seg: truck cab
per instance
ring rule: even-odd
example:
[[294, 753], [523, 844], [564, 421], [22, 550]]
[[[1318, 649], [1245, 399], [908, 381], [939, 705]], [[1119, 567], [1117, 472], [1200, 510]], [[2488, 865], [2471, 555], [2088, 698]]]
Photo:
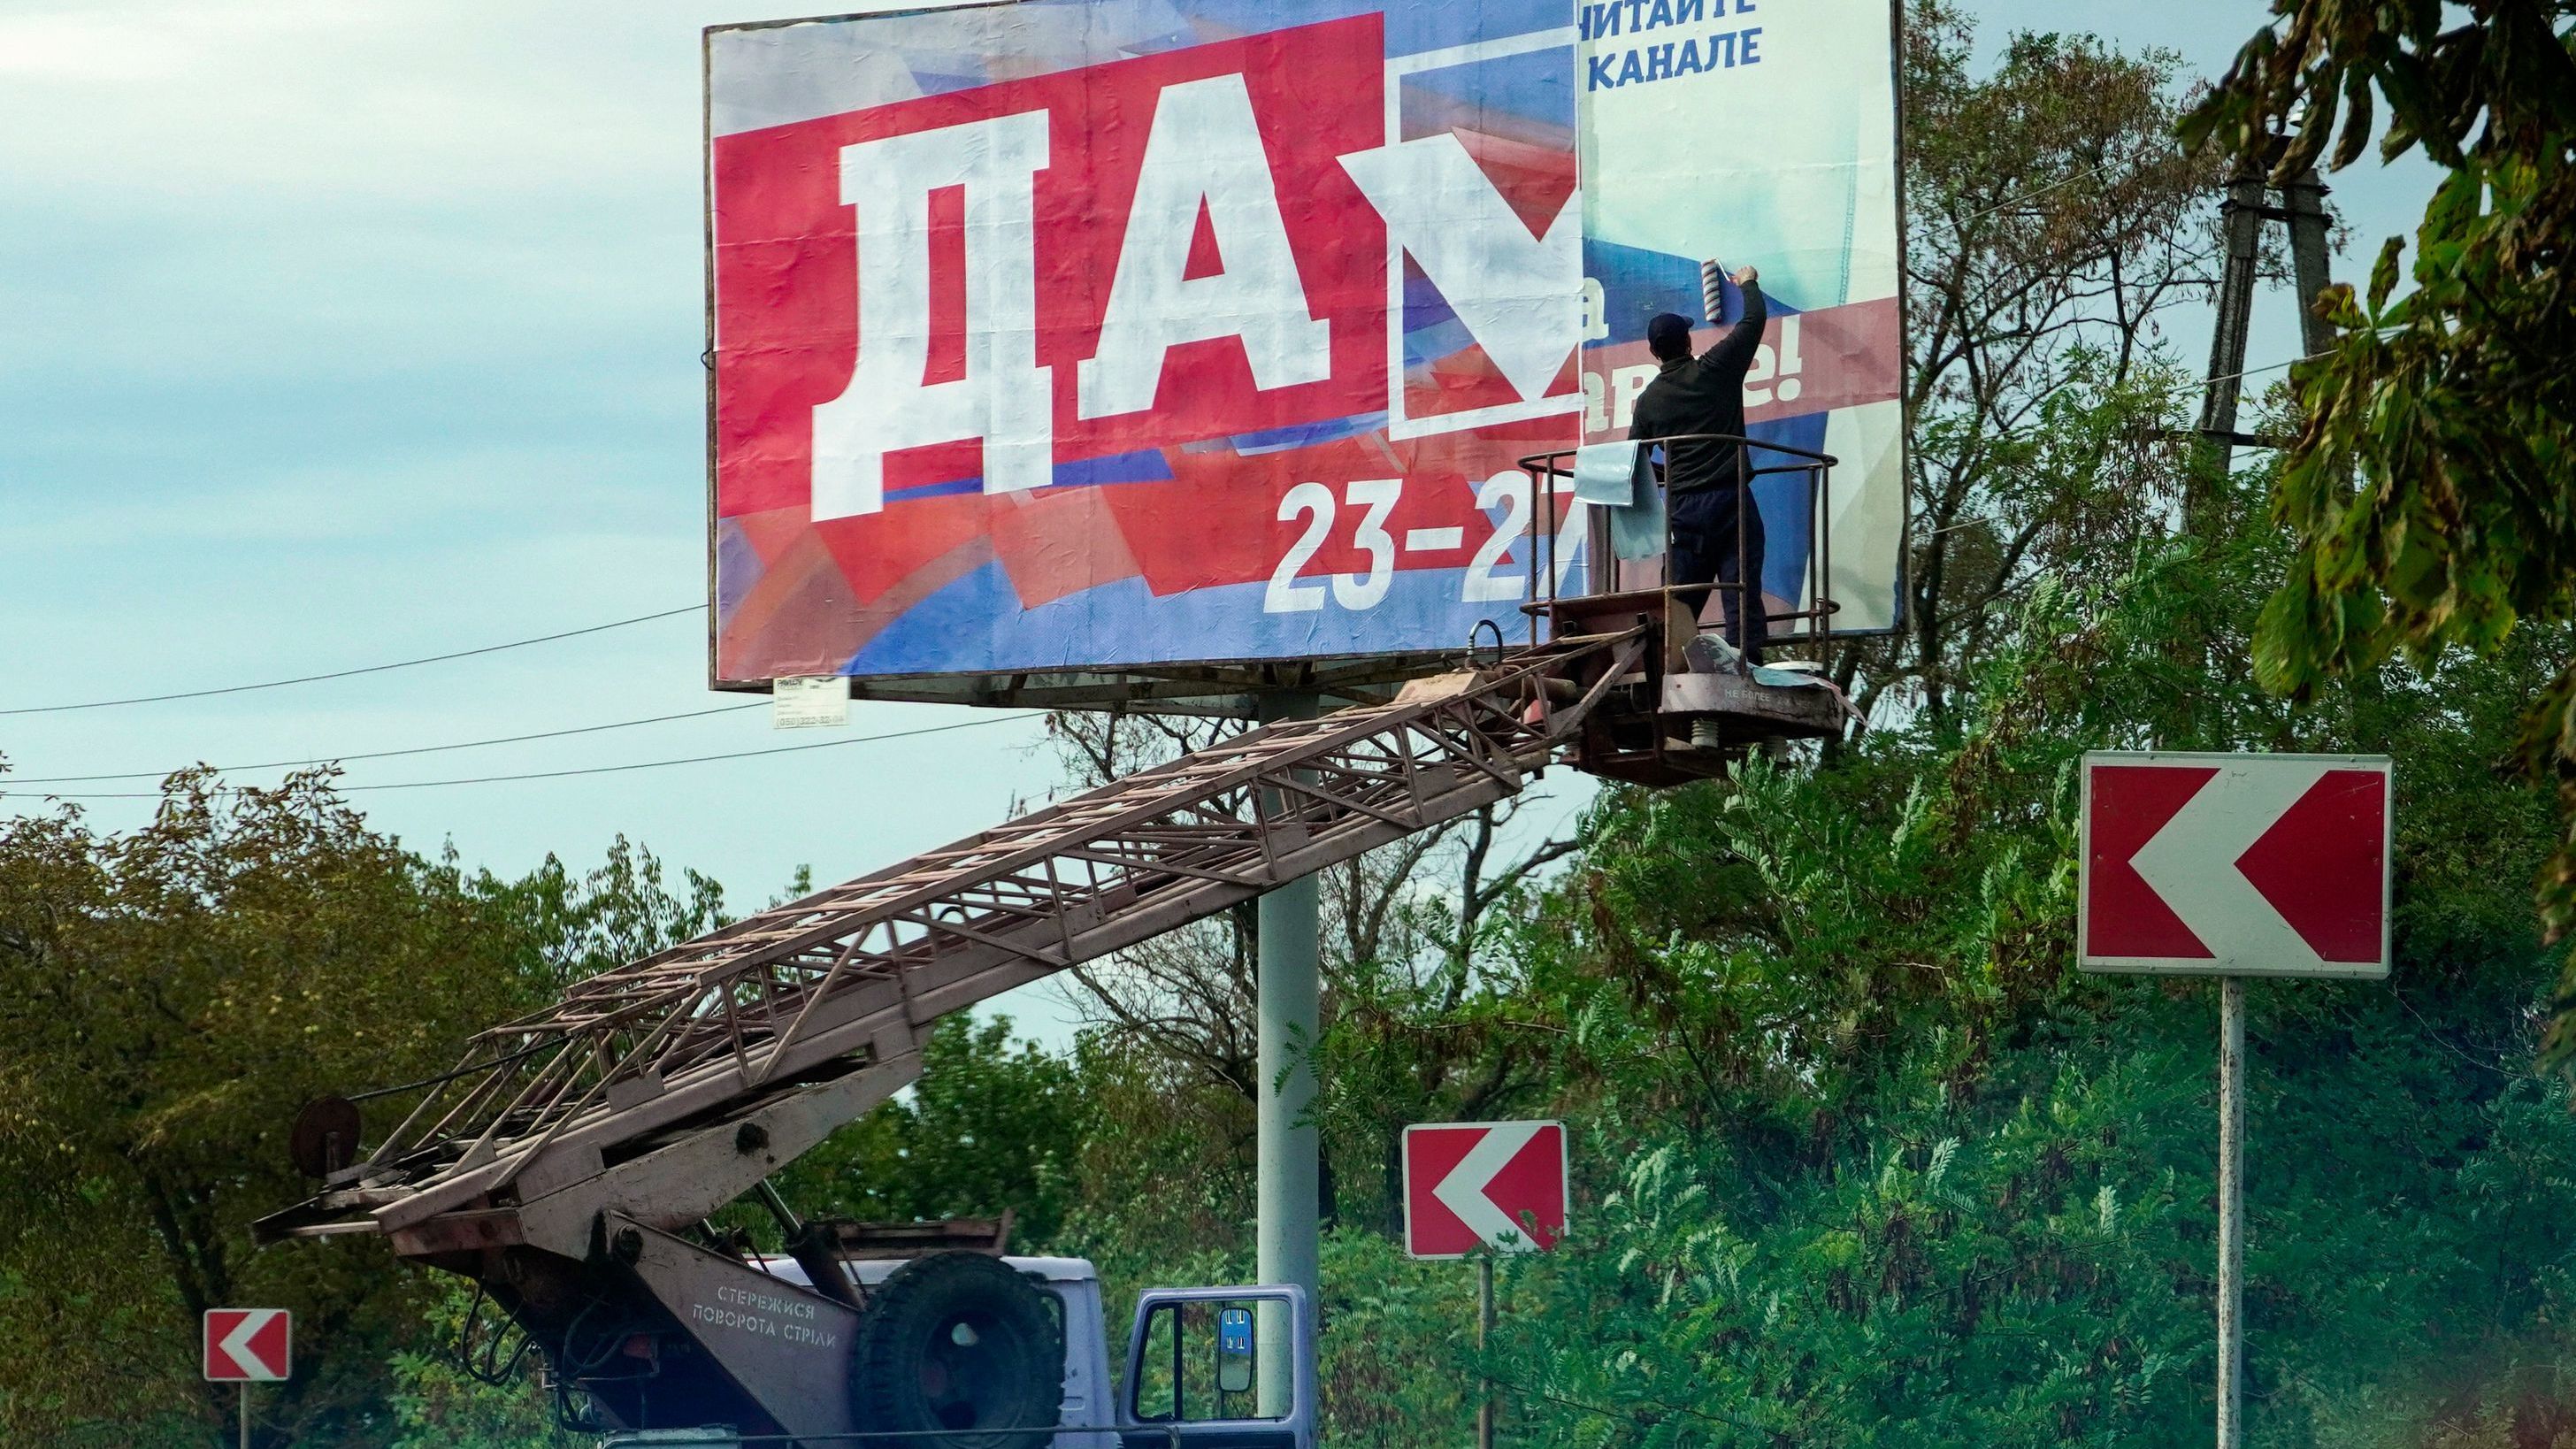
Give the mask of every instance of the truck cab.
[[[990, 1320], [962, 1305], [929, 1325], [935, 1352], [918, 1363], [922, 1397], [964, 1405], [946, 1430], [886, 1429], [862, 1421], [815, 1444], [882, 1444], [904, 1449], [1151, 1449], [1314, 1449], [1316, 1428], [1315, 1332], [1311, 1304], [1301, 1288], [1285, 1285], [1156, 1289], [1140, 1294], [1126, 1337], [1123, 1374], [1114, 1360], [1103, 1292], [1094, 1264], [1081, 1258], [1009, 1255], [997, 1260], [1038, 1293], [1061, 1336], [1063, 1366], [1057, 1425], [1043, 1441], [975, 1418], [976, 1377], [1011, 1370]], [[603, 1439], [601, 1449], [736, 1449], [803, 1442], [784, 1436], [750, 1435], [719, 1425], [620, 1432]], [[840, 1259], [850, 1296], [865, 1304], [893, 1301], [887, 1290], [916, 1258]], [[838, 1300], [846, 1295], [817, 1287], [806, 1263], [787, 1255], [754, 1255], [744, 1262], [785, 1290]]]

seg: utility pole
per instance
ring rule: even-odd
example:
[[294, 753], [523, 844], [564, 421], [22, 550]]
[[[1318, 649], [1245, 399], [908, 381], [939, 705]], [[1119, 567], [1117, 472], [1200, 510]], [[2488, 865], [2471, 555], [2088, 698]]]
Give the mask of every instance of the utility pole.
[[[2302, 353], [2311, 356], [2332, 346], [2332, 328], [2315, 315], [2314, 304], [2329, 282], [2325, 187], [2311, 166], [2280, 186], [2284, 204], [2271, 204], [2266, 176], [2270, 158], [2278, 154], [2278, 142], [2240, 159], [2222, 204], [2226, 246], [2204, 402], [2198, 430], [2214, 454], [2216, 473], [2224, 476], [2237, 446], [2269, 446], [2268, 440], [2237, 432], [2239, 398], [2245, 373], [2248, 339], [2264, 221], [2275, 220], [2285, 223], [2290, 237], [2294, 287], [2300, 304]], [[2202, 522], [2193, 516], [2203, 499], [2187, 505], [2186, 527]]]
[[[1309, 1116], [1318, 1089], [1312, 1059], [1320, 1018], [1319, 878], [1311, 873], [1262, 895], [1257, 908], [1256, 1248], [1258, 1281], [1303, 1286], [1311, 1302], [1320, 1305], [1319, 1192], [1319, 1135]], [[1260, 1354], [1256, 1402], [1264, 1415], [1283, 1412], [1290, 1401], [1292, 1356], [1279, 1351]], [[1314, 717], [1320, 704], [1313, 692], [1265, 695], [1259, 712], [1262, 723]], [[1282, 1344], [1288, 1328], [1284, 1313], [1262, 1304], [1261, 1343]], [[1267, 791], [1259, 806], [1265, 815], [1294, 809], [1295, 800]]]
[[2215, 450], [2218, 473], [2225, 474], [2232, 459], [2241, 382], [2244, 373], [2266, 195], [2261, 162], [2251, 155], [2240, 160], [2222, 205], [2225, 251], [2200, 430]]
[[2327, 190], [2312, 166], [2280, 186], [2285, 204], [2283, 214], [2291, 238], [2294, 286], [2300, 299], [2303, 353], [2311, 356], [2325, 351], [2333, 345], [2334, 327], [2315, 312], [2315, 301], [2330, 283], [2326, 209], [2323, 200]]

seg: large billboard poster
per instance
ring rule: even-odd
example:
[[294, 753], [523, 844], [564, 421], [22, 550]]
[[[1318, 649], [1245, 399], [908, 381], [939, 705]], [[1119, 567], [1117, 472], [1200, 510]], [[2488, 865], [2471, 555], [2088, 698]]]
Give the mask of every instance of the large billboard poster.
[[1582, 208], [1576, 194], [1577, 32], [1563, 0], [1372, 4], [1360, 0], [1022, 0], [1015, 4], [712, 30], [707, 37], [713, 311], [715, 673], [720, 683], [814, 674], [987, 677], [1285, 659], [1456, 654], [1483, 620], [1526, 638], [1532, 505], [1518, 457], [1573, 444], [1581, 410]]
[[[1764, 342], [1744, 380], [1748, 435], [1837, 457], [1824, 507], [1838, 632], [1882, 631], [1897, 625], [1905, 521], [1894, 19], [1889, 0], [1582, 0], [1573, 18], [1579, 27], [1584, 224], [1586, 441], [1625, 437], [1639, 395], [1659, 371], [1644, 338], [1649, 318], [1670, 311], [1708, 324], [1693, 340], [1704, 350], [1740, 315], [1741, 298], [1728, 286], [1724, 315], [1710, 318], [1702, 302], [1701, 261], [1755, 268], [1769, 313]], [[1804, 607], [1814, 520], [1805, 474], [1781, 473], [1755, 482], [1768, 544], [1763, 581], [1775, 612]], [[1787, 464], [1788, 456], [1755, 452], [1755, 466]]]

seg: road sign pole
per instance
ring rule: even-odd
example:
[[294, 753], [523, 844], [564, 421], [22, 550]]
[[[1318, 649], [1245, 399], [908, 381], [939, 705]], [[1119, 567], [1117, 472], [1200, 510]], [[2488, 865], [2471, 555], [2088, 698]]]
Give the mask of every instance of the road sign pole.
[[[1319, 1140], [1308, 1115], [1317, 1091], [1312, 1059], [1320, 1018], [1320, 955], [1319, 882], [1310, 874], [1261, 896], [1257, 913], [1257, 1225], [1257, 1270], [1261, 1283], [1300, 1285], [1314, 1302], [1321, 1302], [1319, 1234]], [[1291, 1401], [1292, 1354], [1262, 1353], [1256, 1403], [1264, 1415], [1284, 1412]], [[1267, 696], [1260, 712], [1264, 722], [1314, 717], [1319, 703], [1312, 693]], [[1263, 1342], [1282, 1342], [1288, 1326], [1283, 1311], [1264, 1303]], [[1273, 795], [1261, 804], [1265, 811], [1288, 809], [1293, 802]]]
[[[1546, 1251], [1565, 1233], [1569, 1210], [1565, 1132], [1560, 1121], [1412, 1124], [1402, 1138], [1406, 1252], [1415, 1258], [1473, 1259], [1477, 1268], [1477, 1346], [1480, 1358], [1490, 1350], [1497, 1313], [1495, 1257], [1503, 1253]], [[1499, 1403], [1493, 1378], [1480, 1363], [1476, 1401], [1477, 1449], [1493, 1449], [1498, 1431]]]
[[207, 1308], [200, 1318], [202, 1375], [208, 1383], [235, 1383], [239, 1449], [249, 1449], [252, 1439], [250, 1396], [252, 1382], [287, 1380], [292, 1372], [292, 1314], [284, 1309]]
[[2245, 1076], [2245, 980], [2237, 975], [2220, 977], [2217, 1347], [2217, 1449], [2242, 1449], [2244, 1442], [2243, 1389], [2244, 1366], [2243, 1311]]
[[2219, 1121], [2217, 1205], [2215, 1440], [2219, 1449], [2241, 1449], [2245, 1442], [2245, 1279], [2246, 976], [2385, 979], [2391, 964], [2392, 763], [2384, 756], [2094, 751], [2084, 757], [2077, 936], [2079, 965], [2086, 971], [2216, 975], [2220, 983]]
[[[1488, 1350], [1495, 1319], [1495, 1271], [1493, 1257], [1489, 1254], [1479, 1258], [1479, 1318], [1477, 1344], [1481, 1355]], [[1496, 1410], [1492, 1381], [1489, 1376], [1480, 1375], [1480, 1396], [1477, 1437], [1478, 1449], [1494, 1449]]]

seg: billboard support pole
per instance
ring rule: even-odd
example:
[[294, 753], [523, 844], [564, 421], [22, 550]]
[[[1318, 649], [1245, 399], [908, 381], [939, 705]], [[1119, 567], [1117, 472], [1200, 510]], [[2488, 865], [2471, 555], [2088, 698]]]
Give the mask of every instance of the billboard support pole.
[[[1313, 1301], [1320, 1302], [1319, 1197], [1319, 1135], [1310, 1115], [1317, 1089], [1312, 1057], [1320, 1020], [1320, 882], [1311, 874], [1263, 894], [1257, 907], [1257, 1272], [1261, 1283], [1301, 1285]], [[1262, 1354], [1257, 1399], [1262, 1414], [1284, 1412], [1292, 1401], [1291, 1354]], [[1263, 723], [1314, 717], [1320, 702], [1313, 692], [1291, 691], [1263, 695], [1259, 715]], [[1288, 1330], [1283, 1310], [1264, 1303], [1263, 1339], [1274, 1343]], [[1260, 806], [1265, 814], [1294, 808], [1278, 792], [1267, 792]]]
[[2244, 1442], [2243, 1390], [2244, 1366], [2243, 1317], [2245, 1074], [2245, 979], [2239, 975], [2220, 977], [2217, 1346], [2217, 1449], [2242, 1449]]

